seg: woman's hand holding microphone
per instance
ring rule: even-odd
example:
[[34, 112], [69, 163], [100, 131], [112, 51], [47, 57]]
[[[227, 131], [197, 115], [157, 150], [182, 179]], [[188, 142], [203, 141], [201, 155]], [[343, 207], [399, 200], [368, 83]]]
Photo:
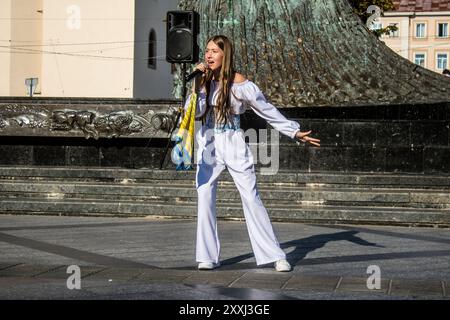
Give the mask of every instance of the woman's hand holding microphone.
[[194, 77], [194, 84], [192, 87], [192, 92], [198, 91], [200, 87], [202, 78], [203, 75], [208, 71], [209, 67], [205, 62], [202, 62], [195, 67], [193, 72], [191, 73], [190, 77]]
[[199, 70], [203, 73], [205, 73], [207, 70], [209, 68], [207, 63], [203, 62], [199, 64], [194, 68], [194, 72], [195, 70]]

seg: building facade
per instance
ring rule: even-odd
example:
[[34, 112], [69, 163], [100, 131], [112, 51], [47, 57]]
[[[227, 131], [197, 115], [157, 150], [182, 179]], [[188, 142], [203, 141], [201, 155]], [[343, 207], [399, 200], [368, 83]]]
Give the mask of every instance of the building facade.
[[383, 35], [380, 39], [395, 52], [407, 59], [423, 67], [441, 74], [444, 69], [449, 68], [450, 48], [450, 37], [449, 33], [450, 17], [450, 0], [399, 0], [394, 2], [395, 9], [384, 13], [384, 15], [379, 20], [377, 28], [384, 28], [390, 25], [394, 25], [399, 29], [387, 35]]
[[0, 5], [0, 70], [0, 96], [28, 96], [29, 92], [25, 83], [26, 79], [35, 78], [38, 83], [33, 96], [52, 97], [94, 97], [172, 99], [173, 84], [170, 64], [165, 61], [165, 19], [166, 11], [177, 9], [177, 0], [137, 0], [133, 1], [113, 0], [1, 0]]

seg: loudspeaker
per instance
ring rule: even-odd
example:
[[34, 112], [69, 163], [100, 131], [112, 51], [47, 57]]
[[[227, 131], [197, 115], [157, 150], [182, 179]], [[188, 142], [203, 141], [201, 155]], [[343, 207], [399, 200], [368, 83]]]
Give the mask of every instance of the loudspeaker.
[[199, 14], [194, 11], [167, 11], [166, 42], [166, 61], [172, 63], [196, 63], [199, 59], [199, 48], [197, 42], [197, 38], [199, 31]]

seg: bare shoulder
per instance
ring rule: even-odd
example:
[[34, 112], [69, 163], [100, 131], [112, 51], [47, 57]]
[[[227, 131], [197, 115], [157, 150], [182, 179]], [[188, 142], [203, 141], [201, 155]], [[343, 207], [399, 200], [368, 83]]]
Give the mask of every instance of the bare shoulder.
[[233, 82], [236, 83], [241, 83], [246, 81], [247, 79], [243, 75], [239, 73], [235, 73], [234, 79]]

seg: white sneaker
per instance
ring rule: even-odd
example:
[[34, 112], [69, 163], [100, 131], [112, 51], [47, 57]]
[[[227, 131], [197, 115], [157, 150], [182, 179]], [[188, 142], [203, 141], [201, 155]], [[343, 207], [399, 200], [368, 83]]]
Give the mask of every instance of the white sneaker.
[[212, 270], [216, 268], [220, 267], [220, 262], [216, 263], [212, 262], [200, 262], [198, 265], [198, 270]]
[[287, 260], [283, 259], [281, 260], [279, 260], [274, 263], [275, 270], [279, 272], [287, 272], [291, 271], [291, 266]]

